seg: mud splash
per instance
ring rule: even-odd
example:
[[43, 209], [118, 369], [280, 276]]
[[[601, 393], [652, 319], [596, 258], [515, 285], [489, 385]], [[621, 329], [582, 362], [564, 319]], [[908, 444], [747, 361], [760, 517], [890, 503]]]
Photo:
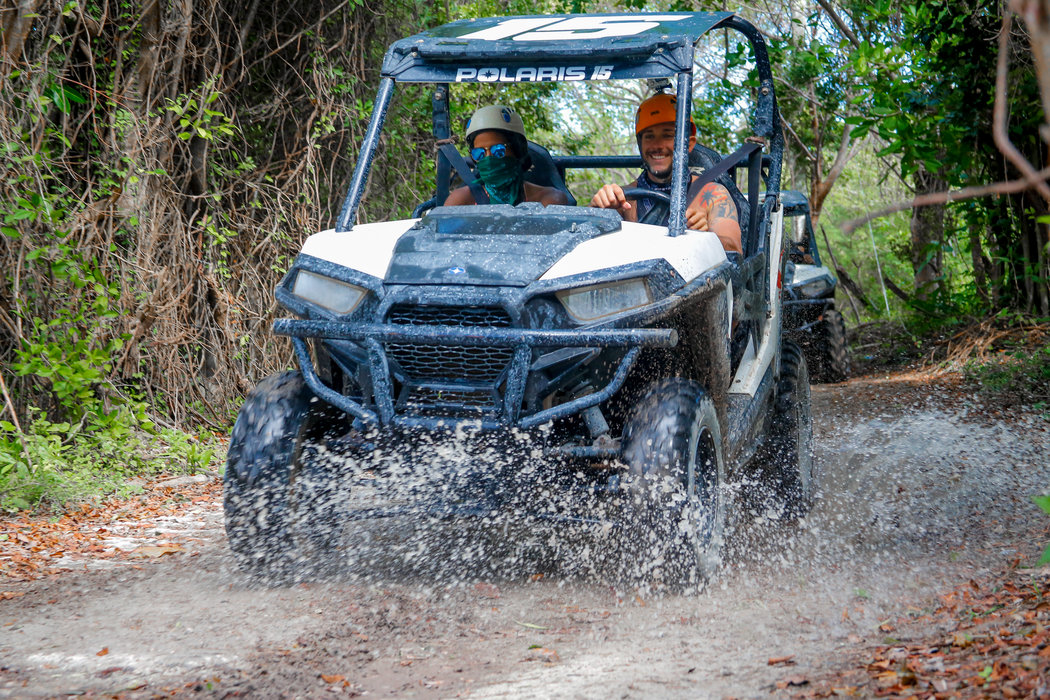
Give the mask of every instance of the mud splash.
[[250, 586], [222, 546], [217, 518], [202, 529], [216, 535], [215, 544], [194, 558], [176, 556], [135, 569], [98, 570], [32, 585], [23, 598], [1, 602], [0, 694], [18, 697], [116, 693], [135, 698], [199, 681], [198, 697], [236, 692], [258, 697], [368, 693], [416, 697], [605, 697], [612, 686], [625, 697], [767, 697], [784, 678], [819, 673], [852, 649], [894, 633], [881, 628], [893, 616], [925, 606], [939, 590], [980, 570], [1038, 556], [1043, 516], [1027, 499], [1050, 484], [1050, 443], [1045, 422], [996, 420], [927, 387], [881, 380], [814, 388], [816, 464], [821, 485], [815, 509], [798, 524], [779, 523], [760, 490], [747, 480], [729, 485], [730, 518], [721, 568], [702, 595], [653, 595], [604, 577], [609, 546], [601, 538], [560, 528], [519, 527], [490, 518], [478, 532], [435, 517], [361, 523], [347, 535], [357, 543], [345, 555], [342, 574], [323, 582], [270, 589]]

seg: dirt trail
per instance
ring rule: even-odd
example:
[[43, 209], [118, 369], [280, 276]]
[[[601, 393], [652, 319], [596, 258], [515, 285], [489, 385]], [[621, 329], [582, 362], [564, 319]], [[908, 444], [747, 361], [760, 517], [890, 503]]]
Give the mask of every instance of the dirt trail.
[[438, 579], [416, 573], [270, 589], [248, 587], [225, 552], [219, 502], [199, 508], [186, 524], [199, 540], [192, 550], [134, 564], [112, 563], [24, 586], [25, 596], [0, 601], [0, 697], [48, 697], [69, 695], [143, 697], [174, 690], [197, 696], [290, 697], [366, 696], [507, 698], [532, 697], [623, 698], [765, 697], [793, 692], [788, 682], [819, 675], [887, 636], [887, 620], [926, 608], [940, 590], [1016, 560], [1035, 561], [1046, 523], [1028, 497], [1050, 485], [1050, 438], [1045, 421], [988, 416], [947, 389], [930, 388], [921, 376], [895, 375], [813, 388], [817, 467], [823, 486], [814, 512], [799, 525], [774, 525], [746, 495], [746, 485], [733, 486], [737, 516], [732, 519], [723, 571], [703, 595], [649, 597], [591, 578], [558, 574], [479, 579], [471, 561], [457, 562], [455, 551], [440, 551], [446, 576]]

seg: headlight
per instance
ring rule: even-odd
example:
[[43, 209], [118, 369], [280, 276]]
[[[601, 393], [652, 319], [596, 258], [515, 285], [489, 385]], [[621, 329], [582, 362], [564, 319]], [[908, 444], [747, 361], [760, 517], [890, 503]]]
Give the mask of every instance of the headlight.
[[645, 279], [633, 279], [625, 281], [591, 286], [562, 291], [557, 293], [558, 298], [572, 317], [580, 321], [591, 321], [652, 303], [652, 297]]
[[829, 279], [822, 277], [799, 286], [799, 291], [803, 297], [813, 299], [822, 297], [832, 286]]
[[353, 310], [365, 296], [366, 290], [362, 288], [321, 275], [304, 270], [300, 270], [297, 274], [292, 291], [294, 295], [338, 314], [346, 314]]

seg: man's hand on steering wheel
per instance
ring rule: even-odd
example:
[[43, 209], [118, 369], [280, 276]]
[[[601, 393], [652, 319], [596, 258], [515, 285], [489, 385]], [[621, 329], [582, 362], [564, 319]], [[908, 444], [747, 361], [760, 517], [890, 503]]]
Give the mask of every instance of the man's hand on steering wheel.
[[667, 226], [668, 213], [670, 209], [670, 196], [664, 192], [649, 190], [644, 188], [632, 187], [622, 191], [625, 197], [630, 200], [648, 198], [653, 201], [653, 207], [637, 222], [663, 226]]
[[666, 225], [667, 213], [669, 209], [670, 197], [666, 193], [635, 187], [623, 188], [615, 184], [606, 184], [593, 197], [590, 206], [616, 210], [624, 220], [636, 221], [636, 209], [630, 201], [642, 198], [649, 198], [654, 201], [654, 205], [639, 222], [660, 225]]
[[589, 206], [600, 208], [616, 210], [624, 219], [629, 219], [627, 212], [633, 209], [633, 205], [627, 200], [623, 188], [615, 184], [607, 184], [602, 187], [593, 197]]

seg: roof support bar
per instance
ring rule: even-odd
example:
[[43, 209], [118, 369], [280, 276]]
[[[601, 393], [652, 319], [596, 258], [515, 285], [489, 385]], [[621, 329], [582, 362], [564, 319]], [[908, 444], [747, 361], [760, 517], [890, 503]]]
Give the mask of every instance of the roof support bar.
[[677, 101], [673, 163], [669, 224], [669, 236], [676, 236], [684, 234], [686, 225], [685, 209], [688, 204], [685, 200], [689, 184], [688, 157], [688, 146], [690, 133], [689, 124], [691, 109], [692, 75], [686, 71], [677, 74]]
[[[439, 145], [451, 139], [449, 104], [449, 85], [442, 83], [435, 86], [431, 97], [432, 109], [433, 134]], [[451, 163], [445, 158], [437, 156], [437, 184], [434, 198], [435, 204], [439, 206], [443, 204], [449, 193], [451, 177]]]
[[375, 155], [386, 114], [393, 94], [395, 81], [391, 78], [382, 78], [380, 84], [378, 94], [375, 100], [370, 123], [363, 142], [349, 189], [336, 225], [336, 232], [349, 231], [353, 226], [356, 212], [364, 193], [364, 186]]

